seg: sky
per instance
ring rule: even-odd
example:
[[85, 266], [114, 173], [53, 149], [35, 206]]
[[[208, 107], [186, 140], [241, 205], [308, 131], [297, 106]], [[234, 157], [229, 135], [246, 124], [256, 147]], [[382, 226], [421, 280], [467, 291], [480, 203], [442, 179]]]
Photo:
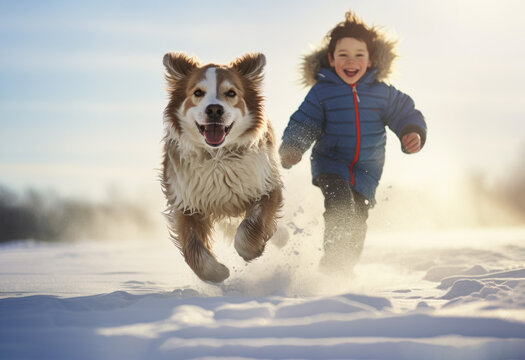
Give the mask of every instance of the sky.
[[[265, 85], [266, 110], [280, 138], [290, 116], [308, 91], [300, 85], [300, 58], [314, 48], [335, 24], [343, 20], [345, 11], [351, 9], [367, 23], [379, 25], [400, 41], [392, 84], [412, 97], [428, 122], [428, 141], [421, 154], [407, 156], [401, 153], [399, 143], [393, 134], [389, 134], [385, 171], [378, 193], [397, 186], [418, 186], [424, 191], [439, 192], [467, 174], [477, 172], [496, 184], [517, 161], [525, 148], [525, 97], [523, 68], [525, 27], [521, 19], [525, 4], [518, 0], [484, 1], [465, 0], [337, 1], [205, 1], [194, 2], [172, 1], [0, 1], [0, 184], [17, 191], [29, 188], [50, 189], [61, 194], [100, 199], [112, 188], [128, 194], [153, 194], [160, 197], [158, 176], [161, 160], [162, 114], [167, 102], [161, 57], [168, 51], [182, 51], [198, 57], [203, 62], [228, 63], [246, 52], [263, 52], [267, 58]], [[283, 172], [285, 182], [299, 183], [310, 189], [309, 162], [304, 160], [298, 168]]]

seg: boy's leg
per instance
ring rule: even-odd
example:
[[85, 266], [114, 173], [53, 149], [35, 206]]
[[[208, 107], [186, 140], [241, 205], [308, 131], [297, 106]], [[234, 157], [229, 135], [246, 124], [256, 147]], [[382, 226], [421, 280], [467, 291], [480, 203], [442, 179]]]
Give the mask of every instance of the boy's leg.
[[320, 188], [324, 196], [325, 213], [323, 214], [324, 218], [324, 254], [321, 260], [320, 266], [323, 271], [332, 272], [345, 272], [351, 270], [355, 262], [354, 258], [357, 256], [353, 254], [357, 249], [352, 244], [352, 230], [358, 221], [354, 219], [356, 212], [353, 193], [349, 185], [344, 179], [337, 175], [333, 174], [325, 174], [318, 177], [314, 180], [314, 184]]
[[363, 250], [367, 230], [367, 226], [366, 222], [368, 218], [368, 212], [370, 207], [369, 202], [365, 197], [356, 191], [352, 190], [354, 200], [355, 212], [354, 216], [352, 218], [352, 230], [350, 236], [350, 246], [353, 250], [352, 251], [352, 257], [348, 260], [352, 263], [352, 267], [357, 263]]

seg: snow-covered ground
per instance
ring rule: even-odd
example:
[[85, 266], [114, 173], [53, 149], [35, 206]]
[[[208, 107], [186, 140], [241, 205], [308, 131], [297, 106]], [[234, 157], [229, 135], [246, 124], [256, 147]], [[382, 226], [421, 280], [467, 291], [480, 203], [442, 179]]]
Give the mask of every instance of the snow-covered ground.
[[20, 242], [0, 245], [0, 359], [205, 359], [209, 358], [252, 359], [525, 359], [525, 228], [441, 231], [421, 233], [369, 233], [363, 257], [352, 278], [332, 279], [318, 273], [317, 265], [320, 255], [320, 224], [287, 223], [291, 237], [287, 244], [269, 245], [263, 257], [247, 265], [235, 253], [233, 246], [224, 242], [216, 243], [216, 254], [231, 270], [231, 277], [221, 285], [202, 283], [187, 267], [175, 247], [167, 240], [65, 243], [55, 244]]

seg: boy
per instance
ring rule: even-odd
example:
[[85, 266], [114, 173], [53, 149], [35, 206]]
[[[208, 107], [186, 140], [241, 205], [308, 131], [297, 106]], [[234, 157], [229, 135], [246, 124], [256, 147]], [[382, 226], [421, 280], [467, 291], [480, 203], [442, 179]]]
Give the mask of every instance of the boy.
[[324, 196], [324, 253], [320, 265], [322, 271], [329, 272], [351, 272], [362, 251], [367, 228], [368, 211], [375, 203], [375, 192], [381, 176], [384, 163], [386, 138], [385, 126], [389, 127], [401, 140], [403, 151], [410, 154], [420, 151], [426, 141], [426, 125], [423, 115], [416, 109], [412, 100], [409, 96], [382, 82], [389, 75], [394, 57], [394, 43], [386, 39], [378, 30], [363, 23], [351, 13], [347, 12], [345, 21], [337, 25], [326, 37], [324, 47], [305, 58], [303, 68], [306, 85], [313, 85], [299, 109], [292, 115], [284, 133], [279, 151], [283, 168], [289, 168], [300, 161], [303, 153], [314, 143], [311, 159], [313, 183], [320, 188]]

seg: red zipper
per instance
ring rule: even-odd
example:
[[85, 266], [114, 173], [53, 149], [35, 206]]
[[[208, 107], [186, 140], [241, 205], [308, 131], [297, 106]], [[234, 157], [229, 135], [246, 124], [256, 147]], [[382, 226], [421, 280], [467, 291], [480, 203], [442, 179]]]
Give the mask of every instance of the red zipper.
[[353, 169], [359, 158], [361, 141], [360, 121], [359, 116], [359, 111], [358, 107], [359, 99], [356, 88], [358, 84], [352, 84], [351, 86], [353, 95], [355, 108], [356, 128], [356, 148], [354, 158], [349, 168], [350, 172], [351, 180], [352, 187], [355, 183], [354, 173]]

